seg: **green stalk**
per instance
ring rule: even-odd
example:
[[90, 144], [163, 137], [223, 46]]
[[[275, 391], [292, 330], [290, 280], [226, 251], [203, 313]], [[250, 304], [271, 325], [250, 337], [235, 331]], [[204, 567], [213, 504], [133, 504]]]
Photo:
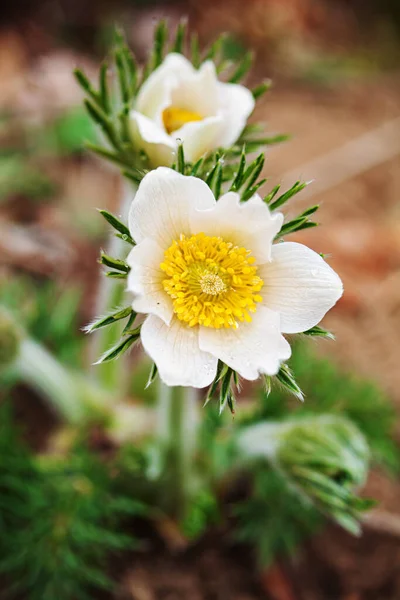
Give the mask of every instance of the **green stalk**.
[[194, 488], [196, 479], [194, 464], [195, 452], [197, 441], [198, 417], [196, 389], [188, 387], [168, 387], [160, 381], [158, 400], [158, 436], [165, 453], [165, 476], [167, 481], [169, 494], [168, 507], [177, 520], [181, 520], [186, 516], [190, 496]]
[[44, 396], [49, 402], [52, 409], [67, 422], [74, 425], [80, 425], [90, 413], [91, 409], [104, 410], [104, 396], [92, 382], [86, 380], [80, 375], [69, 370], [59, 363], [44, 346], [28, 338], [23, 338], [20, 344], [18, 357], [14, 363], [13, 368], [21, 379]]
[[[117, 360], [103, 363], [93, 366], [93, 374], [97, 381], [104, 389], [120, 391], [120, 395], [126, 384], [127, 375], [126, 368], [126, 357], [121, 357]], [[124, 301], [126, 283], [102, 276], [100, 282], [95, 318], [123, 305]], [[89, 353], [91, 362], [96, 362], [102, 354], [119, 341], [124, 323], [119, 323], [109, 327], [105, 327], [93, 334]], [[127, 222], [129, 208], [136, 192], [136, 190], [132, 185], [124, 182], [121, 195], [121, 201], [118, 213], [124, 223]], [[113, 257], [125, 259], [129, 248], [126, 242], [115, 236], [112, 230], [106, 254]]]

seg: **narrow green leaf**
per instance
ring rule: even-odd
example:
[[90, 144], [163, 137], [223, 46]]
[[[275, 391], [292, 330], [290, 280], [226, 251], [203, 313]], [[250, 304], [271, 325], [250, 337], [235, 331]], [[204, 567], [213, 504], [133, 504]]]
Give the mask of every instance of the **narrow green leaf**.
[[185, 40], [186, 36], [187, 28], [187, 20], [181, 20], [177, 27], [175, 38], [172, 48], [172, 52], [176, 52], [182, 54], [184, 53]]
[[137, 314], [133, 309], [128, 320], [122, 332], [122, 336], [125, 336], [131, 330], [132, 326], [133, 325], [136, 318]]
[[97, 103], [99, 102], [100, 98], [98, 92], [94, 89], [92, 85], [82, 70], [76, 68], [73, 72], [76, 79], [78, 83], [85, 92]]
[[105, 276], [114, 279], [126, 279], [127, 277], [127, 273], [116, 271], [107, 271], [106, 273], [105, 271]]
[[253, 61], [253, 52], [251, 51], [246, 53], [246, 54], [229, 80], [230, 83], [237, 83], [241, 81], [250, 69], [252, 65]]
[[95, 364], [99, 364], [113, 360], [119, 357], [127, 351], [140, 337], [140, 326], [130, 334], [130, 335], [123, 339], [114, 346], [105, 352]]
[[151, 368], [149, 376], [145, 389], [149, 388], [150, 386], [154, 381], [157, 375], [158, 371], [158, 369], [155, 363], [153, 363]]
[[185, 174], [185, 161], [183, 145], [182, 143], [178, 143], [177, 154], [177, 171], [182, 174]]
[[114, 56], [117, 70], [118, 79], [120, 90], [122, 100], [124, 104], [129, 104], [130, 100], [130, 90], [128, 81], [126, 68], [125, 61], [125, 56], [123, 51], [121, 48], [117, 48], [114, 52]]
[[236, 174], [234, 179], [230, 188], [230, 191], [238, 191], [240, 188], [242, 184], [246, 163], [246, 148], [244, 144], [243, 146], [241, 156], [237, 173]]
[[275, 210], [286, 202], [295, 195], [304, 189], [308, 184], [307, 182], [303, 182], [297, 181], [289, 190], [280, 196], [275, 201], [270, 204], [270, 209]]
[[288, 366], [284, 362], [281, 366], [279, 371], [276, 376], [279, 382], [291, 393], [296, 396], [299, 400], [304, 401], [304, 396], [293, 375], [291, 371]]
[[100, 263], [114, 269], [125, 273], [129, 272], [130, 268], [126, 263], [125, 261], [118, 259], [112, 257], [104, 253], [102, 253], [99, 260]]
[[270, 203], [279, 191], [281, 186], [278, 183], [271, 191], [271, 192], [264, 197], [263, 200], [265, 203], [270, 204]]
[[158, 24], [155, 29], [154, 36], [154, 49], [153, 68], [155, 69], [162, 63], [164, 54], [164, 49], [167, 37], [168, 32], [166, 22], [165, 20], [160, 20]]
[[100, 100], [103, 109], [106, 114], [110, 114], [110, 100], [108, 90], [107, 80], [108, 66], [106, 62], [103, 62], [100, 68], [99, 79]]
[[120, 143], [118, 139], [114, 129], [112, 123], [102, 109], [89, 100], [85, 98], [84, 103], [85, 107], [88, 112], [90, 116], [102, 129], [105, 135], [111, 144], [118, 150], [120, 150]]
[[112, 227], [118, 231], [122, 234], [128, 236], [126, 237], [131, 239], [131, 237], [130, 232], [127, 226], [122, 223], [116, 216], [109, 212], [103, 209], [98, 210], [100, 213]]
[[272, 86], [272, 81], [269, 79], [267, 79], [261, 83], [251, 90], [254, 98], [256, 100], [266, 93], [266, 92], [270, 90]]
[[191, 173], [189, 173], [193, 176], [197, 176], [198, 172], [201, 171], [202, 168], [204, 163], [204, 157], [201, 157], [192, 167]]
[[106, 315], [97, 318], [83, 328], [86, 333], [90, 333], [96, 330], [101, 328], [112, 324], [131, 315], [133, 312], [131, 307], [127, 307], [120, 309]]
[[195, 32], [191, 34], [190, 39], [191, 61], [194, 67], [197, 69], [199, 68], [201, 60], [200, 53], [200, 49], [198, 36], [196, 32]]
[[302, 332], [306, 335], [316, 337], [322, 337], [327, 338], [333, 340], [335, 340], [335, 335], [330, 332], [318, 326], [315, 326], [310, 329], [306, 331]]

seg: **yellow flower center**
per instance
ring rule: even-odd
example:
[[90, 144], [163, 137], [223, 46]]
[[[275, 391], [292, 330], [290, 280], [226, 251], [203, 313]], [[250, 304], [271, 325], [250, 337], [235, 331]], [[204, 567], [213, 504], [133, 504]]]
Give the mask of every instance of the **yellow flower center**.
[[170, 134], [175, 131], [181, 128], [185, 124], [189, 122], [195, 121], [199, 121], [203, 120], [203, 116], [199, 113], [190, 111], [185, 109], [173, 106], [165, 108], [162, 114], [163, 121], [166, 131]]
[[164, 290], [169, 294], [173, 301], [174, 312], [180, 320], [192, 327], [198, 325], [215, 328], [238, 328], [238, 321], [251, 321], [250, 313], [256, 311], [256, 303], [261, 302], [263, 298], [257, 293], [263, 288], [263, 281], [257, 274], [257, 266], [254, 265], [255, 259], [247, 249], [225, 241], [220, 237], [213, 237], [201, 233], [188, 237], [182, 234], [179, 240], [174, 240], [164, 255], [164, 262], [159, 265], [167, 277], [163, 282]]

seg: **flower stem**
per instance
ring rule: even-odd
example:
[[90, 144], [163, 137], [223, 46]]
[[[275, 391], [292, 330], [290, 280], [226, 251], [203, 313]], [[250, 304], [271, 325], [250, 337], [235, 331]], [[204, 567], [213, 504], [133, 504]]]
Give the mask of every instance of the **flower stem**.
[[48, 400], [52, 409], [68, 423], [77, 425], [82, 423], [90, 410], [89, 405], [98, 404], [97, 408], [103, 408], [104, 400], [99, 400], [102, 396], [95, 386], [78, 374], [71, 371], [59, 363], [45, 347], [31, 339], [25, 337], [21, 342], [18, 357], [13, 367], [21, 379], [38, 391]]
[[158, 431], [159, 439], [165, 452], [166, 476], [168, 484], [169, 508], [178, 520], [182, 520], [187, 512], [188, 499], [192, 490], [195, 477], [194, 461], [197, 438], [198, 418], [196, 389], [188, 387], [168, 387], [160, 381], [158, 401]]
[[[122, 305], [125, 293], [125, 282], [112, 279], [102, 276], [100, 282], [95, 318]], [[126, 361], [124, 357], [120, 357], [119, 360], [101, 363], [93, 368], [94, 376], [104, 389], [116, 389], [120, 390], [126, 385], [126, 372], [125, 365]], [[120, 339], [122, 328], [122, 324], [117, 323], [111, 327], [104, 327], [93, 335], [89, 353], [91, 362], [94, 362]], [[127, 218], [130, 205], [137, 190], [130, 184], [124, 182], [122, 187], [120, 204], [118, 212], [118, 216], [125, 222]], [[128, 247], [126, 243], [111, 232], [107, 250], [107, 254], [116, 258], [125, 258]]]

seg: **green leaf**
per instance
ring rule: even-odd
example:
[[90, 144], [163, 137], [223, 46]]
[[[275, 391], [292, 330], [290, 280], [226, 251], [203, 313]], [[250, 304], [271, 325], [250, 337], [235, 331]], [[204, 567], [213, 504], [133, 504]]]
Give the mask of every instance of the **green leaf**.
[[76, 68], [73, 73], [77, 81], [83, 90], [97, 103], [100, 101], [100, 97], [82, 70]]
[[270, 90], [272, 86], [272, 81], [269, 79], [267, 79], [261, 83], [251, 90], [254, 98], [256, 100], [266, 93], [266, 92]]
[[99, 95], [102, 107], [105, 113], [109, 114], [111, 109], [110, 105], [110, 101], [107, 83], [107, 78], [108, 66], [106, 62], [103, 62], [100, 68], [99, 79], [99, 91], [100, 89]]
[[118, 259], [112, 257], [103, 253], [102, 253], [99, 260], [100, 263], [114, 269], [125, 273], [129, 272], [130, 268], [125, 261]]
[[164, 54], [164, 49], [167, 38], [168, 32], [166, 22], [165, 20], [161, 20], [155, 29], [154, 36], [154, 49], [153, 68], [155, 69], [162, 63]]
[[145, 389], [148, 389], [150, 386], [154, 381], [158, 373], [158, 369], [156, 364], [154, 363], [153, 362], [150, 372], [149, 377], [146, 384]]
[[333, 340], [335, 340], [335, 335], [330, 332], [318, 326], [315, 326], [310, 329], [304, 332], [303, 331], [304, 335], [315, 337], [322, 337], [327, 338]]
[[251, 68], [253, 61], [254, 56], [252, 51], [248, 51], [245, 55], [236, 70], [230, 78], [229, 81], [231, 83], [237, 83], [241, 81]]
[[279, 197], [273, 202], [269, 204], [270, 210], [275, 210], [281, 206], [288, 201], [288, 200], [301, 191], [307, 186], [309, 182], [303, 182], [297, 181], [290, 189]]
[[177, 27], [175, 38], [172, 48], [172, 52], [176, 52], [182, 54], [184, 53], [184, 48], [187, 29], [187, 20], [181, 20]]
[[126, 337], [121, 340], [114, 346], [108, 350], [101, 356], [99, 360], [94, 363], [96, 365], [114, 360], [118, 358], [128, 350], [140, 337], [140, 326], [137, 329], [133, 331]]
[[96, 330], [109, 325], [113, 324], [118, 321], [134, 314], [136, 316], [134, 312], [131, 307], [126, 307], [122, 309], [119, 309], [101, 317], [97, 318], [83, 328], [86, 333], [90, 333]]
[[109, 212], [103, 209], [98, 210], [100, 213], [112, 227], [125, 236], [132, 242], [133, 241], [130, 235], [130, 232], [127, 226], [122, 223], [116, 216]]
[[285, 389], [295, 396], [301, 401], [304, 401], [304, 396], [293, 375], [289, 368], [286, 364], [282, 364], [279, 371], [276, 376], [277, 380], [285, 387]]

